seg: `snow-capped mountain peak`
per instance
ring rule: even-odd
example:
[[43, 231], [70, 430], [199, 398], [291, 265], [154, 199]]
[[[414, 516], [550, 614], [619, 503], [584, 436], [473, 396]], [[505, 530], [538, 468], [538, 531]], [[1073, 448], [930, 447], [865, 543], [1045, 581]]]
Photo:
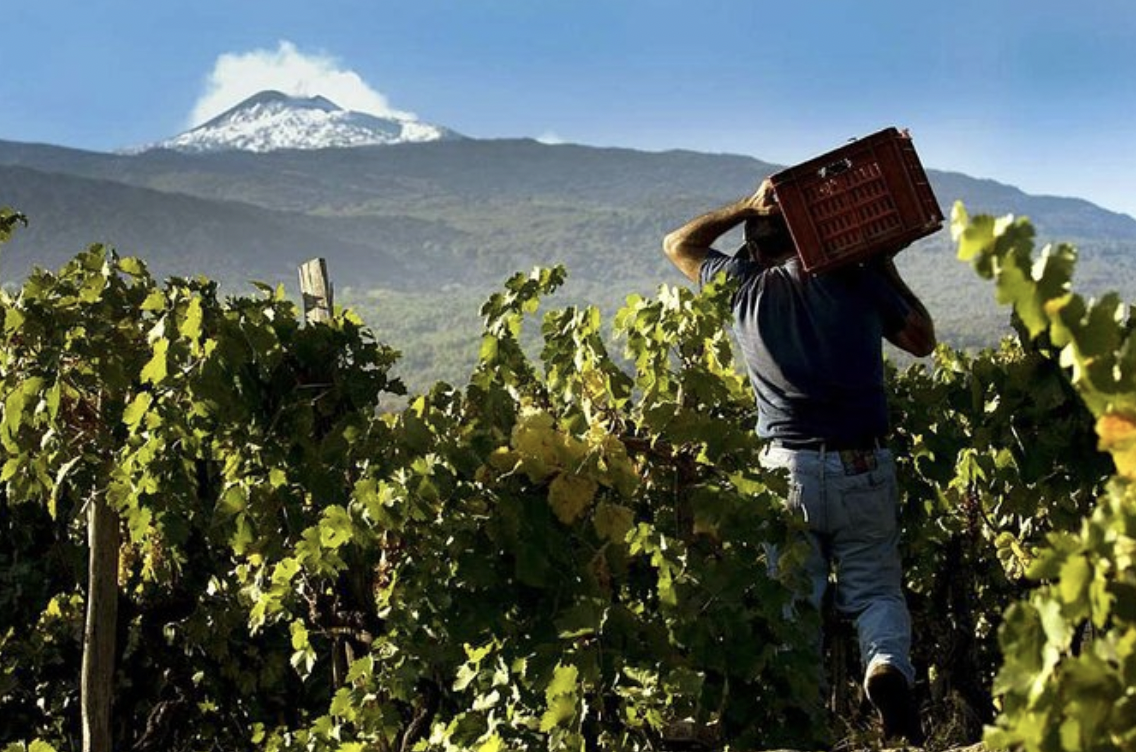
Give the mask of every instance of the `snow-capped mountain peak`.
[[159, 148], [195, 153], [237, 150], [263, 152], [281, 149], [315, 149], [458, 139], [464, 137], [451, 130], [403, 116], [382, 117], [344, 109], [322, 96], [302, 98], [270, 90], [258, 93], [205, 123], [175, 137], [137, 150], [142, 151]]

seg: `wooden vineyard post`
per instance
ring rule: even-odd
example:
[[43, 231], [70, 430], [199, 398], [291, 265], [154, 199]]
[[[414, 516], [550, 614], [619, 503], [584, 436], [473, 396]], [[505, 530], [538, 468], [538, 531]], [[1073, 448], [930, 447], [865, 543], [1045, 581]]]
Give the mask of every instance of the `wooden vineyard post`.
[[[314, 258], [299, 266], [299, 279], [304, 309], [305, 324], [323, 323], [330, 320], [333, 308], [333, 288], [328, 273], [326, 260], [322, 258]], [[352, 647], [340, 630], [333, 630], [332, 651], [332, 685], [333, 691], [344, 685], [347, 670], [353, 657]]]
[[326, 260], [322, 258], [315, 258], [304, 263], [299, 269], [300, 286], [303, 300], [305, 319], [307, 323], [327, 322], [331, 318], [333, 302], [333, 290], [328, 276]]
[[88, 514], [89, 566], [81, 680], [81, 707], [83, 752], [113, 752], [111, 725], [115, 664], [115, 641], [117, 626], [117, 592], [119, 557], [119, 517], [101, 495], [90, 500]]

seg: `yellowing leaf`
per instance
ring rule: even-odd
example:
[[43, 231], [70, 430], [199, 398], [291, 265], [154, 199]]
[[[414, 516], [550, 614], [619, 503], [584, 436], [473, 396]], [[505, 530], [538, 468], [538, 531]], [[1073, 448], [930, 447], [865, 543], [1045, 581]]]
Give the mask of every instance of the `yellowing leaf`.
[[1131, 417], [1115, 413], [1107, 413], [1099, 418], [1096, 424], [1096, 428], [1099, 439], [1099, 449], [1110, 452], [1116, 465], [1118, 474], [1129, 479], [1136, 479], [1136, 422]]
[[549, 502], [555, 514], [562, 523], [569, 525], [575, 522], [590, 506], [598, 489], [598, 485], [596, 481], [588, 477], [561, 473], [553, 480], [549, 488]]
[[522, 409], [516, 425], [516, 429], [541, 430], [551, 430], [554, 426], [554, 421], [551, 415], [543, 409], [527, 406]]
[[488, 460], [488, 464], [494, 469], [501, 472], [507, 472], [511, 471], [517, 466], [519, 459], [518, 454], [507, 447], [499, 447], [490, 454]]
[[634, 514], [632, 510], [624, 506], [604, 503], [597, 506], [593, 519], [593, 525], [600, 538], [616, 542], [623, 542], [634, 524]]

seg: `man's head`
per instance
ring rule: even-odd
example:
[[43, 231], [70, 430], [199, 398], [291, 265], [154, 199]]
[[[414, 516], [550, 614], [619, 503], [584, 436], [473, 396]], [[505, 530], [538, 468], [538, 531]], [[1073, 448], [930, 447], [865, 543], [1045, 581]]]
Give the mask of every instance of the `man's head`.
[[757, 217], [746, 220], [743, 231], [743, 237], [751, 259], [767, 265], [781, 262], [795, 254], [796, 249], [783, 216], [779, 214], [772, 214], [767, 216]]

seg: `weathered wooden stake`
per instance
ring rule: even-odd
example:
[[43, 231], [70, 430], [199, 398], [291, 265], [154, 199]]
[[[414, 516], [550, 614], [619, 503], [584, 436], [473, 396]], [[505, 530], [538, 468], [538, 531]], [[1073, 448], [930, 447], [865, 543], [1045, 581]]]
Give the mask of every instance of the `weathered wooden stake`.
[[326, 260], [322, 258], [316, 258], [308, 261], [299, 267], [299, 277], [305, 316], [305, 322], [310, 323], [325, 322], [331, 319], [333, 303], [333, 289], [328, 274]]
[[[333, 308], [333, 288], [328, 275], [326, 260], [322, 258], [315, 258], [304, 263], [299, 269], [300, 286], [304, 305], [305, 321], [309, 324], [330, 321]], [[344, 685], [347, 672], [354, 657], [352, 646], [342, 630], [334, 630], [332, 646], [332, 686], [333, 692]]]
[[88, 518], [89, 565], [81, 681], [81, 707], [83, 752], [113, 752], [111, 724], [115, 666], [115, 641], [117, 625], [117, 588], [119, 561], [119, 517], [102, 496], [89, 501]]

